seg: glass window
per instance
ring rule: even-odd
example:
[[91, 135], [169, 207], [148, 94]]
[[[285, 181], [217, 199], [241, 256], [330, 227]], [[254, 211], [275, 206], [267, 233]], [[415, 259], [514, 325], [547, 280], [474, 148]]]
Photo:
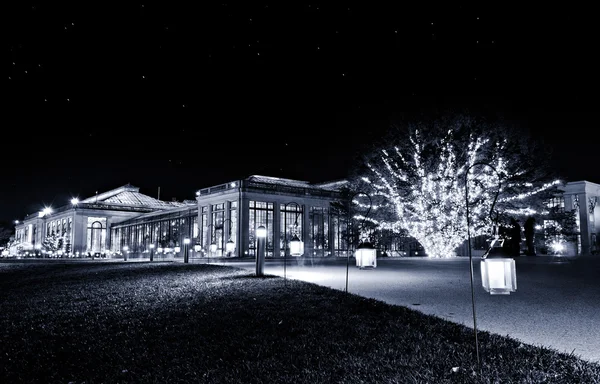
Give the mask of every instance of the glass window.
[[313, 256], [320, 257], [328, 256], [330, 254], [329, 247], [329, 214], [327, 208], [319, 207], [311, 207], [309, 215], [311, 225], [310, 228], [309, 236], [312, 243], [313, 251]]
[[557, 212], [564, 212], [564, 198], [562, 197], [556, 197], [549, 199], [547, 203], [547, 207], [550, 209], [554, 208]]
[[261, 225], [265, 227], [267, 231], [266, 252], [266, 257], [273, 257], [273, 203], [260, 202], [256, 201], [250, 201], [249, 208], [249, 250], [248, 252], [250, 256], [254, 256], [257, 248], [256, 229]]
[[212, 206], [212, 236], [210, 244], [215, 243], [217, 246], [217, 250], [211, 256], [222, 256], [224, 248], [224, 221], [225, 217], [224, 204], [222, 203], [220, 204], [216, 204]]
[[303, 210], [301, 205], [287, 203], [289, 204], [280, 204], [280, 255], [281, 257], [285, 256], [285, 252], [286, 248], [294, 234], [297, 234], [301, 241], [305, 241], [302, 237], [303, 231], [302, 232], [303, 224]]
[[87, 251], [93, 254], [98, 252], [101, 253], [105, 252], [106, 226], [106, 218], [98, 218], [88, 217], [87, 238]]
[[[227, 241], [229, 241], [229, 239], [234, 242], [236, 250], [238, 245], [237, 238], [238, 221], [237, 216], [237, 202], [233, 202], [231, 203], [230, 214], [230, 221], [226, 222], [229, 224], [228, 238]], [[232, 255], [235, 255], [235, 249]]]

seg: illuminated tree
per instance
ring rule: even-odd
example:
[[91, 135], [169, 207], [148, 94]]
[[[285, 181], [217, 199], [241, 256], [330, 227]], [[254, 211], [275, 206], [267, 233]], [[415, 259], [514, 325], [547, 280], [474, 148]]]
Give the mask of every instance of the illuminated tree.
[[[372, 208], [377, 214], [367, 219], [395, 232], [406, 231], [421, 244], [430, 257], [441, 258], [454, 256], [456, 250], [467, 238], [465, 179], [468, 179], [470, 232], [471, 236], [490, 234], [493, 226], [516, 215], [534, 214], [543, 208], [543, 192], [555, 188], [559, 181], [551, 181], [543, 160], [548, 157], [534, 142], [508, 126], [466, 116], [456, 116], [400, 127], [395, 127], [385, 141], [364, 158], [364, 168], [357, 170], [353, 188], [369, 192], [377, 203]], [[356, 199], [355, 204], [364, 204]]]

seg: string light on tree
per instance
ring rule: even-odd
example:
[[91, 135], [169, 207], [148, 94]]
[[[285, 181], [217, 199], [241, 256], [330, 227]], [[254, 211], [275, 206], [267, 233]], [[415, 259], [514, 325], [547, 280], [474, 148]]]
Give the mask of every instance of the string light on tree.
[[[384, 204], [374, 205], [373, 209], [388, 211], [387, 217], [377, 224], [398, 233], [404, 231], [419, 242], [430, 257], [443, 258], [455, 256], [457, 248], [462, 245], [467, 238], [465, 195], [465, 173], [468, 168], [467, 181], [469, 185], [469, 208], [471, 220], [471, 236], [489, 234], [497, 215], [519, 212], [523, 214], [530, 214], [538, 211], [528, 206], [530, 198], [557, 185], [558, 181], [543, 183], [523, 179], [529, 172], [521, 163], [510, 141], [492, 129], [482, 129], [470, 118], [460, 117], [441, 126], [427, 127], [412, 126], [407, 137], [402, 137], [402, 144], [391, 149], [380, 149], [366, 164], [370, 177], [363, 177], [359, 182], [368, 184]], [[485, 167], [470, 166], [479, 162], [485, 162], [493, 166], [497, 172]], [[503, 187], [500, 191], [498, 201], [494, 201], [500, 180]], [[495, 202], [496, 217], [491, 217], [490, 211]]]

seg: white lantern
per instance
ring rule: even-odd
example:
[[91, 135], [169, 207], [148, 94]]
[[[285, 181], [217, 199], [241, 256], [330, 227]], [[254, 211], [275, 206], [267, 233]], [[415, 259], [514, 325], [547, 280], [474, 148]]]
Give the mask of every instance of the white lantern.
[[235, 248], [235, 244], [230, 238], [226, 243], [225, 248], [227, 253], [229, 253], [234, 252]]
[[256, 236], [259, 238], [265, 238], [267, 235], [266, 227], [265, 227], [261, 225], [256, 230]]
[[214, 242], [213, 241], [210, 245], [210, 251], [214, 253], [215, 251], [216, 253], [217, 248], [217, 244]]
[[516, 275], [516, 267], [515, 260], [511, 258], [487, 258], [482, 260], [480, 264], [482, 281], [483, 288], [492, 295], [498, 294], [507, 295], [511, 292], [515, 292], [517, 288]]
[[297, 256], [295, 257], [301, 256], [304, 252], [303, 242], [301, 241], [297, 235], [298, 234], [294, 234], [294, 235], [290, 242], [289, 243], [290, 251], [290, 255], [293, 256]]
[[174, 246], [174, 251], [175, 253], [179, 253], [181, 250], [182, 249], [178, 246], [176, 246], [175, 248]]
[[367, 242], [361, 242], [358, 246], [355, 253], [357, 267], [362, 268], [360, 269], [369, 267], [372, 268], [376, 268], [377, 264], [376, 257], [376, 250], [371, 243]]
[[183, 242], [184, 242], [185, 245], [190, 244], [191, 240], [188, 238], [184, 238]]
[[195, 252], [200, 252], [201, 248], [201, 245], [197, 244], [195, 244], [194, 247]]

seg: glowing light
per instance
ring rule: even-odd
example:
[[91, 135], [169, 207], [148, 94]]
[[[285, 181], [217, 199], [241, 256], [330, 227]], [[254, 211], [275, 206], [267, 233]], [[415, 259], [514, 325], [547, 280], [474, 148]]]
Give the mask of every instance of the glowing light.
[[357, 247], [355, 254], [356, 262], [356, 266], [360, 268], [376, 268], [377, 264], [376, 254], [376, 250], [371, 243], [367, 242], [361, 242]]
[[260, 238], [265, 238], [267, 234], [266, 227], [265, 227], [261, 225], [256, 230], [256, 236]]
[[560, 253], [565, 250], [565, 245], [561, 242], [555, 241], [551, 243], [551, 247], [554, 252], [556, 253]]
[[507, 295], [515, 291], [517, 287], [516, 278], [516, 265], [514, 259], [508, 258], [494, 258], [482, 260], [480, 264], [483, 288], [492, 295], [499, 294]]
[[73, 205], [77, 205], [79, 203], [79, 199], [77, 198], [72, 198], [71, 200], [71, 204]]

